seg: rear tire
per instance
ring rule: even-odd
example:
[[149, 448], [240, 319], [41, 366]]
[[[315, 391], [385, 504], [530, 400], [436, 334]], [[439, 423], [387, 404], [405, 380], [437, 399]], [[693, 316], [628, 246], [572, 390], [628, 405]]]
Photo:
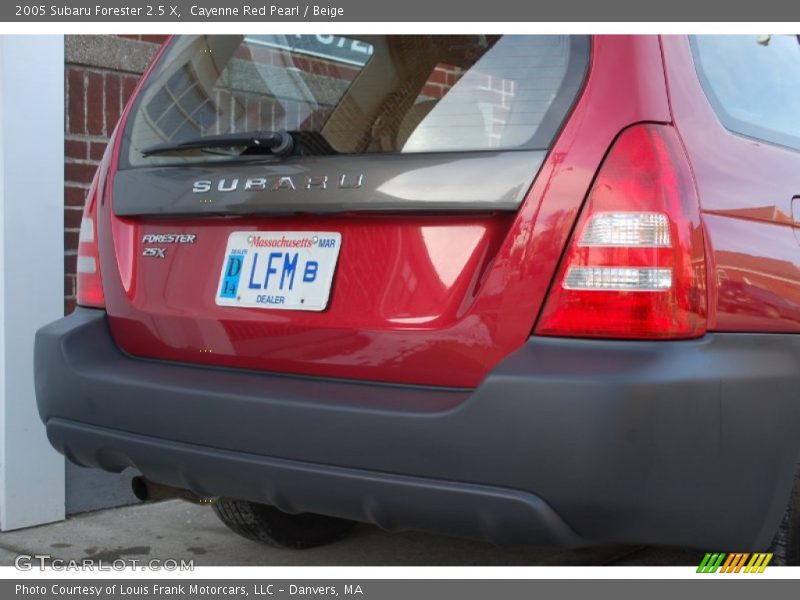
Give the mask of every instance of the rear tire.
[[310, 548], [330, 543], [339, 540], [355, 526], [355, 522], [343, 519], [309, 513], [297, 514], [285, 513], [272, 506], [237, 499], [221, 498], [211, 506], [215, 513], [226, 526], [235, 533], [248, 539], [266, 544], [274, 547], [297, 550]]
[[798, 468], [788, 503], [782, 520], [771, 546], [770, 552], [774, 554], [772, 564], [780, 566], [800, 566], [800, 468]]

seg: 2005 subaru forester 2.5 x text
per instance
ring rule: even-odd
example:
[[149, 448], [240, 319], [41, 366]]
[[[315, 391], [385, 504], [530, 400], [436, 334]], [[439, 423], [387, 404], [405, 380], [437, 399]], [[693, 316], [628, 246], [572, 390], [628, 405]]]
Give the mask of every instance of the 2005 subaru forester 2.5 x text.
[[214, 510], [235, 532], [270, 543], [299, 548], [334, 540], [358, 520], [391, 530], [420, 529], [510, 544], [582, 545], [621, 542], [775, 553], [775, 562], [797, 562], [800, 541], [796, 469], [800, 453], [800, 50], [795, 36], [514, 36], [478, 35], [327, 37], [326, 36], [175, 36], [155, 59], [122, 117], [87, 197], [78, 257], [79, 308], [38, 332], [35, 355], [37, 400], [51, 443], [77, 464], [113, 471], [135, 466], [149, 486], [168, 486], [217, 500]]

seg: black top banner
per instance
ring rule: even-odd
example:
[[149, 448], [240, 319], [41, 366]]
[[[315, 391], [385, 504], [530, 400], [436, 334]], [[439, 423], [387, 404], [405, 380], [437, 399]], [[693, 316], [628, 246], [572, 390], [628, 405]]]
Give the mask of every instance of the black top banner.
[[96, 0], [64, 0], [50, 3], [14, 2], [0, 4], [0, 19], [4, 22], [225, 22], [259, 23], [326, 22], [572, 22], [789, 22], [800, 21], [800, 3], [783, 0], [729, 0], [723, 3], [716, 0], [673, 0], [669, 2], [644, 2], [640, 0], [489, 0], [481, 2], [474, 0], [431, 1], [427, 0], [380, 1], [372, 0], [331, 0], [327, 2], [313, 3], [285, 0], [277, 2], [229, 0], [167, 0], [164, 4], [134, 0], [101, 3]]

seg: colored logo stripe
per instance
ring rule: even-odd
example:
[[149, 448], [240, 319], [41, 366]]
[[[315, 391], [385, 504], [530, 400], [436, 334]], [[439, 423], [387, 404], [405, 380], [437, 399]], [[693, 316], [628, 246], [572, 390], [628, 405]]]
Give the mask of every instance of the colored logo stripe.
[[749, 553], [732, 553], [734, 554], [729, 554], [726, 560], [723, 564], [720, 572], [725, 573], [738, 573], [742, 568], [745, 562], [750, 557]]
[[706, 553], [696, 572], [701, 573], [737, 573], [741, 572], [748, 573], [763, 573], [773, 556], [773, 553]]
[[726, 553], [706, 553], [697, 570], [698, 573], [715, 573], [726, 557]]
[[773, 556], [773, 553], [758, 553], [754, 555], [745, 569], [744, 573], [763, 573]]

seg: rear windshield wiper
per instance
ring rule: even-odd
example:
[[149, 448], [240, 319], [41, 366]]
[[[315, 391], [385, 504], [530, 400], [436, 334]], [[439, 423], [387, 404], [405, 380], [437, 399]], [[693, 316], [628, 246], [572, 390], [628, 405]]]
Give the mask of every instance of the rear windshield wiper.
[[265, 149], [276, 155], [285, 155], [292, 151], [294, 142], [290, 133], [284, 131], [278, 132], [268, 131], [221, 134], [192, 138], [186, 140], [155, 145], [145, 148], [141, 152], [144, 157], [154, 155], [171, 153], [186, 150], [213, 148], [244, 147], [248, 149]]

